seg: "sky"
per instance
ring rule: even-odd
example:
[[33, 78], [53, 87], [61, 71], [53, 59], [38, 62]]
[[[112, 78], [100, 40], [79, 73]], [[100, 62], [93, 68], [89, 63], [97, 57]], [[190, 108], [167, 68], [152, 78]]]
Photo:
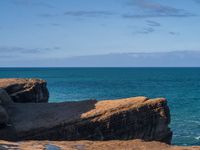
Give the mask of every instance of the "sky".
[[27, 61], [32, 62], [43, 59], [61, 59], [75, 56], [96, 55], [115, 53], [165, 52], [172, 51], [200, 51], [200, 16], [200, 0], [0, 0], [0, 66], [13, 65], [18, 61], [24, 63]]

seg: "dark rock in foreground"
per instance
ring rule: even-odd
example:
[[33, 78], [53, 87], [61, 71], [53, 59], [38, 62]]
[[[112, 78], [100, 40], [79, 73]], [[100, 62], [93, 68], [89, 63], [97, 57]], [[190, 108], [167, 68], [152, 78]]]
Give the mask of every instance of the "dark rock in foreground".
[[8, 122], [8, 118], [9, 120], [8, 115], [5, 109], [0, 105], [0, 131], [2, 127], [5, 127]]
[[171, 143], [172, 133], [168, 126], [170, 119], [169, 109], [166, 100], [162, 98], [154, 99], [147, 99], [145, 96], [125, 99], [100, 101], [98, 102], [94, 100], [88, 101], [56, 103], [16, 103], [5, 106], [10, 117], [10, 126], [0, 131], [0, 138], [6, 140], [117, 140], [140, 139], [148, 141], [159, 141], [167, 143]]
[[0, 89], [0, 105], [4, 105], [2, 106], [7, 105], [14, 103], [13, 102], [13, 101], [6, 91], [4, 89]]
[[145, 97], [138, 97], [115, 100], [107, 100], [101, 101], [91, 100], [75, 102], [51, 103], [40, 103], [43, 102], [48, 102], [48, 98], [49, 96], [45, 81], [38, 79], [0, 79], [0, 140], [7, 140], [19, 141], [24, 140], [118, 140], [141, 139], [147, 141], [158, 141], [167, 143], [171, 143], [172, 133], [168, 126], [170, 122], [170, 115], [166, 100], [162, 98], [154, 99], [149, 99]]
[[12, 99], [14, 102], [27, 103], [33, 103], [48, 102], [49, 94], [46, 85], [46, 81], [39, 79], [15, 79], [11, 78], [13, 79], [0, 79], [0, 89], [4, 89]]

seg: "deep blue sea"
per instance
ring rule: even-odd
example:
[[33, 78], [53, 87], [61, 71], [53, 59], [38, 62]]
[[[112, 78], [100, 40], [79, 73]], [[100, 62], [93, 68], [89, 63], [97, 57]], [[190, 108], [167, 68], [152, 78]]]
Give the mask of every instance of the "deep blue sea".
[[173, 131], [173, 144], [180, 145], [200, 145], [200, 68], [0, 68], [0, 78], [41, 78], [47, 80], [50, 93], [50, 102], [67, 101], [75, 101], [87, 99], [95, 99], [99, 100], [106, 99], [112, 99], [129, 97], [140, 96], [146, 96], [151, 98], [160, 97], [164, 97], [168, 99], [168, 103], [171, 111], [171, 127]]

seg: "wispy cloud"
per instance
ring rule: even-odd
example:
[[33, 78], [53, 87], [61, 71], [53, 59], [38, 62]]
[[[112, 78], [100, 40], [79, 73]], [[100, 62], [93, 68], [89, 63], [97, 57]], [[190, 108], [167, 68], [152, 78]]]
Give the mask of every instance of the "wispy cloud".
[[121, 16], [124, 18], [132, 18], [135, 19], [133, 18], [138, 19], [150, 18], [165, 17], [176, 17], [181, 18], [188, 17], [197, 16], [195, 15], [190, 13], [186, 13], [184, 14], [135, 14], [137, 15], [133, 14], [125, 14]]
[[1, 55], [3, 53], [23, 53], [27, 54], [36, 53], [40, 52], [40, 50], [36, 48], [30, 49], [28, 49], [20, 47], [10, 47], [2, 46], [0, 47], [0, 51]]
[[35, 24], [35, 26], [43, 28], [49, 26], [56, 27], [60, 27], [62, 25], [59, 23], [51, 23], [45, 24], [37, 23], [39, 24]]
[[155, 32], [155, 29], [151, 27], [146, 27], [148, 28], [143, 28], [140, 30], [133, 32], [133, 34], [149, 34]]
[[107, 11], [88, 11], [78, 10], [76, 11], [67, 11], [61, 14], [57, 14], [47, 13], [39, 14], [38, 16], [46, 18], [49, 18], [61, 16], [77, 17], [102, 17], [111, 16], [115, 14], [115, 13]]
[[163, 5], [159, 3], [155, 2], [150, 2], [146, 0], [131, 0], [128, 4], [130, 5], [128, 6], [133, 6], [141, 9], [141, 12], [138, 14], [133, 13], [123, 14], [122, 17], [125, 18], [145, 18], [162, 17], [188, 17], [195, 16], [195, 14], [190, 13], [183, 9], [179, 9], [174, 7]]
[[170, 31], [169, 34], [172, 35], [179, 35], [180, 33], [172, 31]]
[[46, 2], [48, 1], [43, 2], [45, 1], [37, 0], [10, 0], [13, 4], [20, 5], [32, 6], [45, 7], [50, 8], [54, 8], [54, 6], [48, 3]]
[[161, 24], [155, 21], [149, 20], [146, 21], [148, 26], [157, 27], [161, 26]]
[[66, 16], [81, 17], [81, 16], [85, 17], [89, 17], [104, 16], [109, 16], [114, 14], [114, 13], [107, 11], [67, 11], [63, 14]]
[[44, 13], [40, 14], [38, 16], [46, 18], [49, 18], [59, 16], [56, 14]]
[[159, 13], [165, 14], [174, 13], [172, 14], [176, 13], [179, 13], [180, 9], [175, 8], [173, 7], [162, 5], [159, 3], [154, 2], [150, 2], [146, 0], [132, 0], [132, 4], [134, 5], [138, 5], [137, 6], [143, 9], [147, 9], [158, 12]]
[[17, 55], [33, 55], [44, 54], [44, 53], [56, 50], [58, 50], [61, 48], [57, 46], [50, 48], [30, 48], [16, 47], [0, 46], [0, 56], [2, 56], [8, 54], [12, 54], [16, 56]]

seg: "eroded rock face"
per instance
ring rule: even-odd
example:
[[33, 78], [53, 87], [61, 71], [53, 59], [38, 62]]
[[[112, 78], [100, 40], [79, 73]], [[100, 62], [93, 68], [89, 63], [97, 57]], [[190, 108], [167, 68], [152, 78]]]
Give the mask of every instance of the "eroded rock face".
[[46, 81], [39, 79], [16, 79], [13, 78], [9, 79], [0, 79], [0, 88], [4, 89], [12, 99], [14, 102], [29, 103], [33, 103], [48, 102], [49, 94], [46, 85]]
[[[118, 100], [114, 100], [101, 101], [96, 104], [96, 108], [86, 113], [81, 116], [82, 119], [87, 119], [89, 118], [91, 122], [95, 123], [96, 127], [95, 129], [89, 123], [89, 128], [87, 127], [84, 131], [88, 128], [88, 132], [92, 132], [96, 132], [100, 138], [98, 139], [104, 139], [108, 140], [117, 139], [125, 140], [132, 139], [141, 139], [149, 141], [156, 140], [154, 141], [159, 141], [167, 143], [171, 143], [172, 133], [167, 125], [170, 123], [170, 115], [166, 100], [162, 98], [154, 99], [149, 99], [145, 97], [137, 97], [135, 98], [131, 98]], [[94, 133], [94, 139], [96, 136]], [[93, 128], [93, 131], [91, 129]]]
[[8, 137], [17, 137], [11, 140], [118, 140], [141, 139], [148, 141], [159, 141], [167, 143], [171, 142], [172, 133], [168, 126], [170, 122], [170, 115], [166, 100], [162, 98], [154, 99], [148, 99], [145, 97], [135, 97], [126, 99], [98, 101], [93, 100], [89, 101], [54, 103], [17, 103], [10, 105], [7, 108], [13, 128], [12, 136], [7, 136], [3, 137], [0, 130], [0, 135], [3, 139], [10, 140]]

